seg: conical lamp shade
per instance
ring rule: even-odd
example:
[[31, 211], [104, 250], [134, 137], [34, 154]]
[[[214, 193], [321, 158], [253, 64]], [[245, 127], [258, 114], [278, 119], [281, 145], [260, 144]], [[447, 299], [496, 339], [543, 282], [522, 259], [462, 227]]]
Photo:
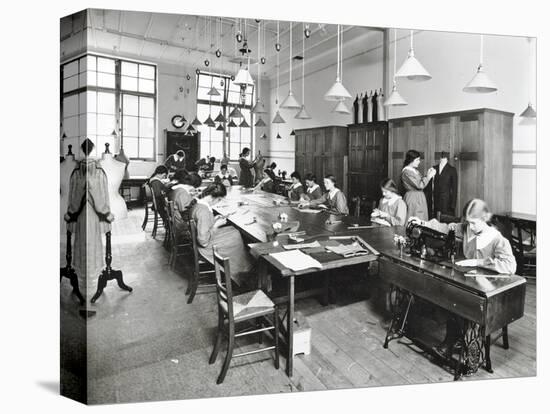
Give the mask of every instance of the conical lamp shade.
[[203, 124], [197, 119], [199, 118], [195, 117], [196, 118], [192, 121], [191, 125], [195, 126], [199, 126]]
[[194, 134], [195, 132], [194, 128], [190, 125], [186, 130], [184, 134], [184, 135], [189, 136]]
[[299, 109], [301, 106], [298, 102], [294, 96], [292, 91], [289, 91], [289, 92], [288, 96], [284, 99], [280, 106], [281, 108], [292, 109]]
[[244, 85], [248, 86], [249, 85], [253, 86], [254, 82], [248, 70], [246, 69], [240, 68], [233, 82], [236, 85], [240, 85], [238, 86]]
[[239, 127], [243, 128], [247, 128], [251, 126], [245, 121], [247, 120], [243, 118], [243, 120], [239, 126]]
[[414, 55], [414, 50], [410, 49], [408, 57], [397, 72], [395, 74], [395, 78], [406, 78], [413, 81], [423, 81], [430, 80], [432, 77], [417, 59]]
[[261, 137], [261, 139], [267, 139], [267, 137], [266, 133], [263, 133]]
[[212, 86], [208, 93], [207, 94], [207, 95], [212, 96], [220, 96], [220, 94], [218, 90], [214, 87]]
[[332, 112], [343, 114], [350, 114], [350, 112], [346, 105], [345, 105], [344, 101], [339, 101], [335, 107], [334, 107]]
[[294, 129], [293, 129], [290, 134], [290, 136], [295, 136], [296, 134]]
[[236, 107], [230, 112], [229, 117], [234, 118], [242, 118], [242, 114], [239, 109], [240, 108]]
[[210, 127], [214, 127], [216, 126], [210, 115], [209, 115], [207, 119], [204, 122], [204, 124]]
[[278, 124], [279, 123], [285, 123], [285, 121], [280, 114], [278, 110], [273, 120], [272, 119], [272, 123]]
[[464, 92], [473, 93], [491, 93], [497, 91], [496, 85], [492, 82], [484, 71], [482, 65], [480, 64], [475, 75], [472, 79], [463, 89]]
[[231, 119], [227, 125], [229, 127], [237, 127], [237, 124]]
[[225, 123], [227, 121], [225, 117], [223, 115], [221, 111], [220, 111], [218, 116], [213, 120], [216, 122], [221, 122]]
[[328, 101], [339, 101], [352, 98], [351, 96], [338, 78], [336, 81], [325, 95], [324, 99]]
[[536, 112], [533, 108], [530, 102], [528, 105], [526, 109], [520, 114], [520, 117], [529, 118], [536, 118]]
[[305, 105], [302, 105], [299, 112], [295, 115], [295, 119], [311, 119], [311, 117], [308, 113], [305, 107]]
[[276, 139], [282, 139], [282, 138], [279, 133], [278, 133], [276, 137]]
[[264, 104], [258, 99], [256, 103], [252, 109], [252, 113], [259, 114], [266, 114], [267, 112], [265, 109]]
[[221, 122], [216, 129], [218, 131], [224, 131], [224, 128]]
[[187, 121], [183, 114], [181, 116], [181, 121], [179, 121], [183, 123], [181, 124], [187, 123]]
[[394, 84], [390, 95], [386, 101], [384, 103], [385, 106], [403, 106], [407, 105], [407, 103], [399, 93], [397, 89], [397, 86]]
[[260, 117], [258, 117], [258, 119], [256, 123], [255, 124], [256, 127], [265, 127], [266, 125], [265, 121]]

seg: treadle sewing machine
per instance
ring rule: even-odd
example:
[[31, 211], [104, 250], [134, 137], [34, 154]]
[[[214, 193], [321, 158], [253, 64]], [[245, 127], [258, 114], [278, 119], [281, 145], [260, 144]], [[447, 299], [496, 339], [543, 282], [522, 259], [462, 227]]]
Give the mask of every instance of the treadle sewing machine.
[[[460, 333], [457, 340], [445, 355], [435, 354], [437, 358], [444, 361], [453, 371], [455, 380], [463, 376], [475, 373], [481, 365], [488, 371], [492, 372], [490, 354], [491, 334], [501, 331], [492, 342], [502, 336], [504, 349], [508, 348], [508, 325], [523, 316], [525, 297], [525, 278], [514, 275], [498, 275], [493, 272], [479, 269], [477, 276], [465, 275], [470, 268], [462, 268], [454, 264], [455, 245], [454, 234], [447, 235], [419, 225], [409, 225], [406, 230], [409, 254], [404, 254], [397, 249], [389, 249], [382, 251], [379, 260], [381, 277], [391, 284], [390, 298], [392, 318], [383, 346], [387, 349], [389, 341], [406, 336], [417, 343], [421, 341], [408, 332], [407, 323], [416, 299], [424, 300], [436, 305], [451, 313], [461, 321]], [[429, 348], [425, 344], [419, 343], [424, 348]]]

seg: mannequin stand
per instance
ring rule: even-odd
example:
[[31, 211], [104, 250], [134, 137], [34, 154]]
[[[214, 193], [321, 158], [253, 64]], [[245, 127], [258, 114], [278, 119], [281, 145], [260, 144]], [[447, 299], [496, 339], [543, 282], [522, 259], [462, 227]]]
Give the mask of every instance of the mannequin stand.
[[123, 274], [121, 270], [115, 270], [111, 268], [112, 257], [111, 250], [111, 233], [110, 231], [106, 233], [106, 254], [105, 258], [106, 262], [106, 268], [104, 269], [99, 277], [97, 290], [91, 300], [91, 303], [95, 303], [98, 298], [102, 295], [103, 291], [106, 286], [108, 281], [112, 280], [116, 280], [120, 288], [129, 292], [132, 292], [133, 289], [125, 284], [123, 280]]
[[79, 288], [77, 275], [74, 269], [71, 265], [72, 259], [71, 232], [67, 230], [66, 255], [66, 266], [60, 269], [60, 280], [62, 281], [63, 277], [69, 278], [72, 288], [73, 286], [73, 292], [77, 297], [81, 305], [85, 304], [85, 300], [80, 291]]

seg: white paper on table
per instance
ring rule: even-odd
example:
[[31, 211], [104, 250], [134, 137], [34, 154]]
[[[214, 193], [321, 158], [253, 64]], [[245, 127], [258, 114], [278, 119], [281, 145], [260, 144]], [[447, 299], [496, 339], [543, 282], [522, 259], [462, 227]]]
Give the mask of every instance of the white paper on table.
[[322, 264], [308, 255], [304, 253], [299, 250], [292, 250], [283, 252], [269, 254], [278, 261], [285, 267], [293, 271], [299, 271], [311, 268], [322, 268]]
[[301, 209], [296, 207], [292, 207], [296, 210], [300, 212], [307, 213], [316, 214], [321, 212], [321, 210], [312, 209], [304, 208]]
[[283, 245], [282, 247], [287, 250], [300, 249], [305, 248], [303, 249], [310, 248], [316, 248], [321, 247], [320, 243], [317, 241], [316, 241], [309, 243], [293, 244]]

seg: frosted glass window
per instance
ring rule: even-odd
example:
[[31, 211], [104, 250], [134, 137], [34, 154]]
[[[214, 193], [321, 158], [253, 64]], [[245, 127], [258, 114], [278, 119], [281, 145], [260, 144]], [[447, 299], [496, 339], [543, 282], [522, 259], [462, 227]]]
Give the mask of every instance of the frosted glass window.
[[70, 95], [64, 98], [63, 103], [63, 115], [64, 117], [68, 117], [76, 115], [79, 113], [79, 97], [76, 93], [75, 95]]
[[139, 136], [138, 127], [138, 119], [137, 117], [129, 116], [124, 116], [123, 125], [123, 135], [124, 137], [128, 136], [137, 137]]
[[76, 137], [80, 135], [79, 132], [79, 117], [77, 116], [71, 116], [73, 117], [64, 118], [63, 123], [63, 130], [66, 136], [69, 137]]
[[155, 80], [155, 67], [153, 66], [146, 65], [140, 64], [139, 67], [139, 77], [142, 78]]
[[93, 91], [88, 91], [87, 94], [87, 111], [90, 112], [97, 112], [97, 92]]
[[97, 58], [94, 56], [88, 55], [86, 59], [87, 61], [86, 67], [88, 71], [96, 71], [97, 69]]
[[116, 121], [114, 115], [98, 114], [97, 117], [97, 135], [110, 135], [116, 127]]
[[74, 61], [64, 65], [63, 70], [63, 77], [64, 79], [77, 75], [79, 72], [79, 66], [78, 60]]
[[138, 139], [136, 138], [125, 137], [124, 140], [124, 151], [127, 155], [128, 157], [133, 158], [138, 158]]
[[134, 77], [125, 76], [121, 76], [121, 87], [123, 90], [136, 91], [138, 90], [138, 79]]
[[88, 70], [86, 79], [88, 87], [89, 86], [97, 86], [97, 72], [93, 71], [89, 71]]
[[77, 89], [79, 86], [79, 77], [80, 76], [77, 75], [64, 79], [63, 84], [63, 90], [64, 92], [68, 92]]
[[155, 84], [154, 80], [142, 79], [140, 77], [138, 87], [139, 92], [152, 93], [156, 92], [155, 91]]
[[121, 74], [124, 76], [128, 76], [136, 78], [138, 77], [138, 64], [129, 62], [124, 62], [124, 60], [121, 64]]
[[140, 105], [140, 110], [139, 114], [141, 117], [145, 117], [154, 118], [154, 99], [152, 98], [140, 97], [139, 101]]
[[97, 70], [98, 72], [102, 72], [114, 74], [115, 72], [115, 60], [106, 58], [98, 57], [97, 60]]
[[115, 88], [115, 75], [113, 74], [109, 74], [98, 72], [97, 75], [97, 86], [107, 88]]
[[138, 116], [138, 102], [139, 98], [137, 96], [131, 95], [127, 95], [125, 94], [123, 98], [123, 113], [126, 115]]
[[139, 144], [139, 157], [142, 158], [153, 158], [154, 156], [154, 140], [152, 139], [140, 139]]
[[142, 137], [147, 137], [152, 138], [155, 136], [154, 131], [154, 120], [149, 118], [140, 118], [139, 121], [139, 136]]
[[94, 113], [88, 113], [87, 116], [87, 135], [96, 135], [97, 133], [97, 115]]
[[115, 107], [115, 94], [107, 92], [97, 92], [97, 108], [96, 112], [106, 114], [116, 114]]

